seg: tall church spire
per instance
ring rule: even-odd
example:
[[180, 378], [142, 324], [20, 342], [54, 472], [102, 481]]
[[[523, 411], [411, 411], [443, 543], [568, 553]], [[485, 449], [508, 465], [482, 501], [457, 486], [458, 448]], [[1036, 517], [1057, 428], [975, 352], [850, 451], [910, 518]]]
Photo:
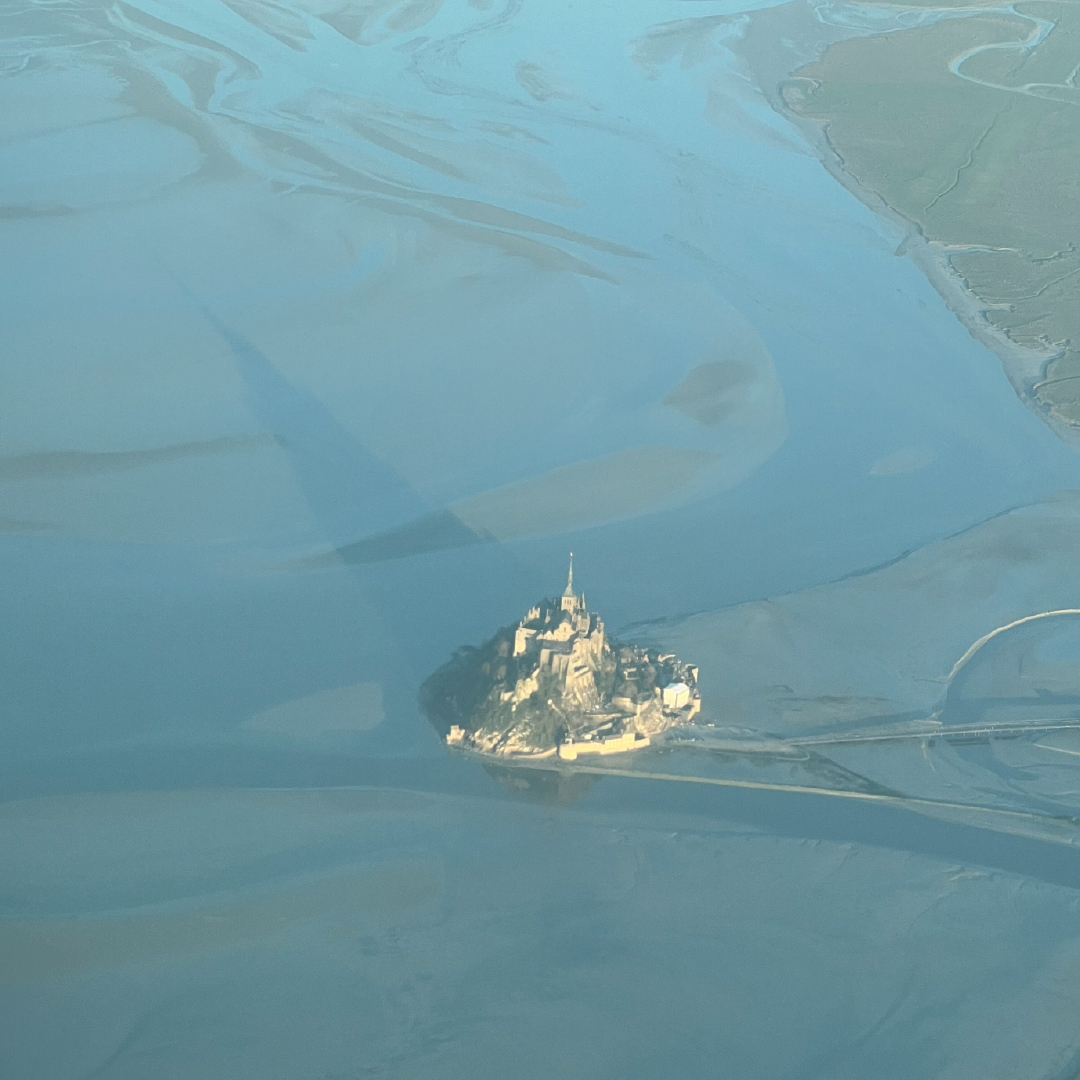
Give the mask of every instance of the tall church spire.
[[574, 595], [573, 586], [573, 554], [571, 550], [570, 554], [568, 578], [566, 588], [563, 595], [568, 597]]

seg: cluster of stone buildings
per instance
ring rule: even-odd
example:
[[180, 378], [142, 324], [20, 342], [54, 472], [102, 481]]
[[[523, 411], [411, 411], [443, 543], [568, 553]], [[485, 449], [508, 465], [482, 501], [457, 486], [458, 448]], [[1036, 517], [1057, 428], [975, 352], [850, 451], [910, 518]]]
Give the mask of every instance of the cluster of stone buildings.
[[513, 657], [535, 657], [537, 665], [536, 676], [549, 673], [561, 681], [566, 704], [585, 712], [601, 709], [602, 703], [596, 678], [602, 666], [607, 646], [603, 622], [597, 614], [588, 612], [584, 594], [575, 594], [573, 586], [572, 555], [566, 588], [555, 605], [532, 607], [515, 631]]
[[[457, 723], [450, 728], [446, 742], [504, 756], [577, 758], [582, 755], [618, 753], [645, 747], [666, 728], [691, 721], [701, 708], [697, 668], [683, 663], [673, 654], [650, 655], [647, 649], [609, 642], [600, 616], [588, 611], [584, 595], [574, 592], [572, 554], [567, 584], [560, 598], [532, 607], [513, 631], [512, 643], [497, 647], [506, 658], [507, 678], [493, 690], [485, 714], [503, 717], [493, 726], [489, 720], [473, 730]], [[565, 733], [556, 746], [552, 740], [540, 745], [535, 737], [535, 717], [539, 708]]]

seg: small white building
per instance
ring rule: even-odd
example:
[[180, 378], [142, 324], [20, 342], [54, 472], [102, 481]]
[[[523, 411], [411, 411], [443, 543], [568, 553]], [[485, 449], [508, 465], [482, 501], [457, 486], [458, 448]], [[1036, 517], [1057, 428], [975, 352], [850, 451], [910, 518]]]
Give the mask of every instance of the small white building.
[[686, 707], [690, 702], [690, 688], [684, 682], [673, 682], [664, 687], [662, 693], [663, 706], [668, 709], [677, 710]]

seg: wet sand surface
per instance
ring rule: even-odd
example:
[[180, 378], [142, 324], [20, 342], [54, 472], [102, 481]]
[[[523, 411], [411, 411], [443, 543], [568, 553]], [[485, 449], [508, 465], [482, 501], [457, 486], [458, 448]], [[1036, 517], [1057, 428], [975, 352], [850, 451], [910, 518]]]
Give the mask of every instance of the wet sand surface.
[[[5, 1014], [41, 1040], [25, 1041], [10, 1060], [38, 1075], [174, 1076], [471, 1075], [593, 1075], [598, 1068], [649, 1077], [666, 1061], [703, 1076], [715, 1054], [760, 1076], [858, 1074], [888, 1045], [911, 1067], [950, 1076], [1008, 1075], [999, 1062], [1043, 1076], [1071, 1063], [1067, 1016], [1075, 1009], [1075, 857], [1026, 859], [1023, 844], [1006, 840], [989, 851], [958, 829], [828, 813], [808, 830], [806, 813], [777, 800], [740, 800], [730, 818], [723, 800], [686, 798], [683, 788], [604, 780], [573, 810], [387, 790], [193, 793], [88, 797], [6, 805], [6, 842], [65, 835], [64, 818], [99, 858], [72, 862], [64, 847], [21, 854], [18, 865], [38, 875], [34, 919], [24, 918], [9, 893], [0, 933]], [[213, 854], [219, 878], [180, 896], [156, 872]], [[64, 1000], [70, 1039], [43, 1039], [42, 1016]], [[123, 899], [100, 888], [127, 873], [130, 891]], [[78, 901], [63, 870], [79, 870], [86, 893]], [[642, 1033], [643, 1015], [664, 1026]], [[647, 989], [632, 975], [649, 970]]]
[[[984, 737], [978, 725], [1078, 716], [1077, 620], [1024, 616], [1080, 606], [1075, 542], [1080, 463], [1071, 442], [1070, 379], [1070, 5], [1024, 3], [1007, 13], [969, 7], [637, 2], [611, 6], [488, 0], [16, 4], [0, 42], [0, 318], [0, 866], [0, 1056], [21, 1079], [349, 1080], [362, 1077], [916, 1077], [1074, 1080], [1077, 1060], [1080, 745], [1070, 729]], [[482, 641], [555, 589], [569, 547], [582, 585], [609, 627], [699, 663], [707, 710], [698, 736], [592, 769], [527, 769], [448, 753], [416, 706], [419, 684], [459, 646]], [[932, 735], [889, 743], [862, 734], [936, 723]]]

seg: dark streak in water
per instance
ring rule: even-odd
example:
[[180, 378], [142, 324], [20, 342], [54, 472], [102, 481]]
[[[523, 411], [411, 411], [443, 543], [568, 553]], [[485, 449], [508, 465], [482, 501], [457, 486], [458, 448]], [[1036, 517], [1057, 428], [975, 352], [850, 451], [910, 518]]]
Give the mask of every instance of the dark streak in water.
[[35, 206], [22, 206], [11, 205], [7, 206], [0, 206], [0, 220], [16, 220], [35, 217], [53, 217], [74, 214], [76, 211], [70, 207], [61, 205]]
[[381, 518], [413, 516], [424, 509], [419, 499], [406, 482], [343, 427], [324, 404], [306, 388], [286, 378], [257, 347], [200, 304], [203, 315], [230, 346], [238, 373], [246, 386], [249, 405], [260, 420], [279, 437], [310, 511], [326, 537], [332, 542], [370, 530]]
[[105, 452], [67, 450], [61, 451], [48, 451], [0, 457], [0, 481], [9, 481], [58, 478], [67, 476], [96, 475], [127, 471], [170, 461], [250, 451], [276, 442], [273, 436], [266, 434], [223, 436], [212, 440], [194, 441], [148, 449]]
[[81, 1080], [91, 1080], [107, 1074], [122, 1057], [137, 1044], [140, 1038], [149, 1030], [152, 1023], [157, 1017], [164, 1015], [181, 999], [181, 995], [175, 994], [167, 996], [141, 1015], [130, 1027], [126, 1034], [116, 1045], [102, 1063], [83, 1075]]
[[385, 531], [302, 561], [303, 565], [313, 568], [332, 565], [342, 562], [352, 564], [369, 564], [406, 558], [421, 554], [483, 543], [494, 542], [494, 538], [474, 531], [467, 526], [450, 510], [441, 510], [430, 513], [397, 528]]
[[56, 527], [50, 524], [14, 519], [0, 518], [0, 533], [33, 535], [49, 533], [58, 531]]

